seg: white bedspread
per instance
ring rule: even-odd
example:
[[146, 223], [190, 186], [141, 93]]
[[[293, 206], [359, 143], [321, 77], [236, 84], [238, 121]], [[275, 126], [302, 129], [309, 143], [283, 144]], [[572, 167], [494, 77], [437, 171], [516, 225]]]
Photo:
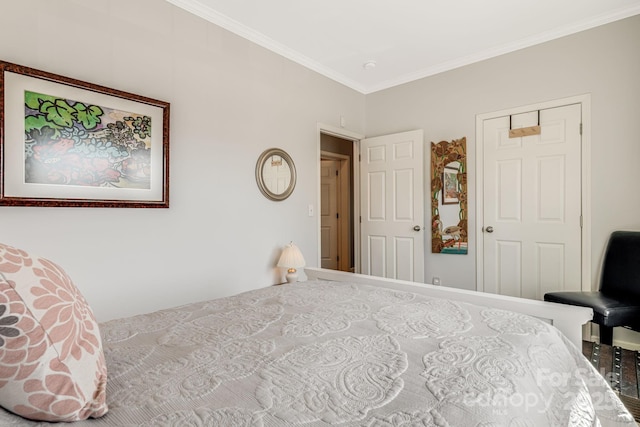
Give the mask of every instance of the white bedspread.
[[[326, 425], [391, 427], [400, 426], [470, 426], [495, 427], [582, 426], [637, 426], [616, 396], [583, 355], [554, 328], [533, 318], [500, 310], [430, 298], [416, 293], [362, 285], [316, 281], [271, 287], [219, 299], [101, 324], [108, 370], [107, 400], [111, 409], [105, 417], [74, 424], [78, 426], [322, 426]], [[0, 425], [19, 426], [49, 425], [27, 421], [0, 411]]]

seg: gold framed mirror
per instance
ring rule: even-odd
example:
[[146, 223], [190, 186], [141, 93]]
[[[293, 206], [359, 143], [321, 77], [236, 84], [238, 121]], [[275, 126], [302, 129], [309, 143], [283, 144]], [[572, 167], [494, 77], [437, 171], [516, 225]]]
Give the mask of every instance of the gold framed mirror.
[[265, 197], [274, 201], [282, 201], [289, 197], [292, 193], [296, 184], [296, 171], [294, 163], [290, 156], [283, 150], [276, 148], [271, 148], [264, 151], [260, 156], [256, 164], [255, 174], [257, 183], [260, 190]]
[[431, 143], [431, 199], [432, 233], [432, 253], [468, 254], [467, 187], [466, 137], [456, 140]]

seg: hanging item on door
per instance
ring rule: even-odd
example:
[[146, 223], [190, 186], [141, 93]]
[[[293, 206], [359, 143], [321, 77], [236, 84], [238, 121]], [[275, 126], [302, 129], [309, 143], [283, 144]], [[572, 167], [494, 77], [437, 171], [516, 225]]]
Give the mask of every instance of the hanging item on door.
[[466, 155], [466, 136], [456, 140], [431, 143], [431, 192], [432, 230], [432, 253], [468, 254], [467, 195]]
[[540, 119], [540, 110], [537, 111], [538, 118], [537, 125], [535, 126], [524, 127], [520, 128], [512, 129], [512, 115], [509, 116], [509, 138], [515, 138], [541, 134]]

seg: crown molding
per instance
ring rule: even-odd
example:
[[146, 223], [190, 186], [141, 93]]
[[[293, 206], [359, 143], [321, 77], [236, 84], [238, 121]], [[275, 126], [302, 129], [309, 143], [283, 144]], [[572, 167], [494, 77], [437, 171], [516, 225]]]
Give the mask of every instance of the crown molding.
[[573, 34], [599, 26], [640, 14], [640, 4], [607, 13], [567, 26], [562, 27], [530, 37], [514, 41], [507, 44], [448, 61], [372, 85], [364, 85], [347, 77], [288, 47], [204, 5], [197, 0], [165, 0], [178, 7], [217, 25], [235, 34], [297, 63], [328, 78], [366, 95], [465, 66]]

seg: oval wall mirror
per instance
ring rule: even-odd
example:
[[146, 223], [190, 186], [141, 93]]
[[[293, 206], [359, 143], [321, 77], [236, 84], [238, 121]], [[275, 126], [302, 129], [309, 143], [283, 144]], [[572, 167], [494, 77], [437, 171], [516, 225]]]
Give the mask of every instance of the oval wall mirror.
[[293, 191], [296, 184], [296, 173], [295, 166], [290, 156], [283, 150], [276, 148], [271, 148], [264, 151], [257, 161], [255, 173], [258, 186], [263, 195], [269, 199], [275, 201], [282, 201], [289, 197]]

